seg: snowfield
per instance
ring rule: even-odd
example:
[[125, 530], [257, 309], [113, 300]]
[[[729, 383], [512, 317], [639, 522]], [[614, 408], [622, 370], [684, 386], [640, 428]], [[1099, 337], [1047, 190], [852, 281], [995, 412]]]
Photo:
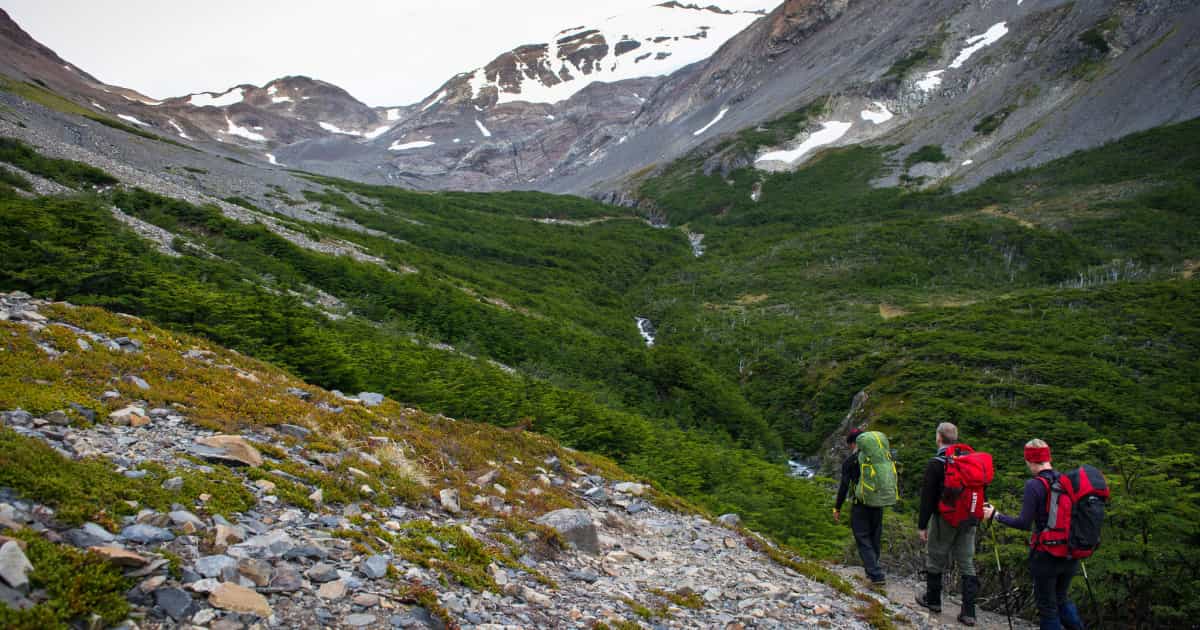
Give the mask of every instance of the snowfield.
[[124, 114], [118, 114], [118, 118], [137, 125], [142, 126], [151, 126], [147, 123], [133, 116]]
[[822, 129], [812, 134], [795, 149], [773, 151], [765, 153], [756, 159], [756, 163], [778, 161], [793, 164], [810, 152], [820, 147], [834, 143], [846, 134], [852, 126], [851, 122], [830, 121], [823, 123]]
[[[498, 90], [498, 104], [520, 101], [538, 103], [555, 103], [568, 99], [595, 81], [614, 82], [633, 78], [668, 75], [686, 66], [709, 57], [724, 43], [780, 4], [780, 0], [719, 0], [701, 3], [682, 3], [678, 6], [657, 5], [611, 17], [598, 24], [567, 29], [547, 37], [546, 52], [533, 67], [520, 67], [522, 78], [517, 86], [502, 87], [494, 77], [488, 77], [484, 68], [473, 70], [470, 82], [475, 99], [488, 88]], [[608, 52], [588, 73], [565, 57], [559, 43], [563, 39], [586, 34], [594, 29], [603, 39]], [[543, 84], [541, 76], [556, 76], [560, 81], [550, 85]], [[619, 43], [623, 54], [615, 54]], [[709, 10], [713, 5], [724, 12]]]
[[894, 114], [888, 109], [884, 103], [876, 101], [872, 103], [875, 109], [863, 110], [860, 115], [862, 119], [876, 124], [881, 124], [893, 118]]
[[238, 126], [230, 119], [226, 117], [227, 125], [226, 134], [244, 138], [252, 141], [261, 142], [266, 142], [267, 138], [261, 134], [256, 133], [244, 127]]
[[998, 41], [1009, 32], [1005, 22], [1000, 22], [995, 24], [982, 34], [969, 38], [966, 42], [968, 46], [962, 50], [949, 67], [953, 69], [959, 68], [976, 52]]

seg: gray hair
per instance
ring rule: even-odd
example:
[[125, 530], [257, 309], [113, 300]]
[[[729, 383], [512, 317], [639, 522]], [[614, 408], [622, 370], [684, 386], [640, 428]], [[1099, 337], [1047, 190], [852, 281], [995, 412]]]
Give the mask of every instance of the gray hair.
[[1038, 438], [1034, 438], [1026, 443], [1025, 448], [1048, 448], [1049, 446], [1046, 442]]
[[958, 428], [954, 424], [947, 422], [943, 422], [937, 426], [937, 435], [940, 437], [943, 444], [953, 444], [958, 442]]

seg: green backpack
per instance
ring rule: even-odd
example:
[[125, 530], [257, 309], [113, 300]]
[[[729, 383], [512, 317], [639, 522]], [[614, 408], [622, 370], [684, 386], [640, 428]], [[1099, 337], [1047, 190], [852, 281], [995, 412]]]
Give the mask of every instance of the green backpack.
[[880, 432], [873, 431], [860, 434], [856, 440], [860, 470], [860, 478], [855, 487], [855, 495], [858, 502], [867, 506], [878, 507], [892, 506], [898, 502], [899, 496], [896, 466], [892, 459], [887, 436]]

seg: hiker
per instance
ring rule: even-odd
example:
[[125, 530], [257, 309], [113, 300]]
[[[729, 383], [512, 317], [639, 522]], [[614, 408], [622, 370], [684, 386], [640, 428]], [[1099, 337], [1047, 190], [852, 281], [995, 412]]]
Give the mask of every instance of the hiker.
[[[885, 574], [879, 564], [883, 523], [883, 508], [896, 502], [895, 471], [886, 437], [881, 433], [852, 429], [845, 439], [851, 450], [842, 467], [840, 484], [833, 513], [835, 521], [840, 521], [842, 507], [850, 491], [854, 489], [851, 511], [851, 528], [868, 579], [876, 586], [887, 584]], [[871, 478], [883, 480], [873, 485], [863, 485], [862, 478], [864, 468], [868, 470]], [[861, 440], [866, 440], [869, 452], [860, 452]], [[890, 469], [890, 482], [886, 480]]]
[[984, 499], [982, 487], [991, 482], [992, 470], [990, 454], [974, 452], [969, 446], [959, 443], [958, 428], [953, 424], [944, 421], [936, 429], [936, 454], [926, 466], [922, 487], [918, 524], [920, 538], [926, 545], [926, 590], [916, 596], [917, 603], [935, 613], [941, 613], [943, 576], [950, 570], [952, 563], [957, 563], [961, 576], [962, 603], [958, 621], [968, 627], [976, 624], [975, 605], [979, 587], [974, 560], [977, 526], [983, 516]]
[[1050, 447], [1041, 439], [1032, 439], [1024, 446], [1024, 459], [1033, 478], [1025, 483], [1021, 513], [1015, 517], [999, 513], [990, 505], [985, 506], [984, 517], [1016, 529], [1034, 531], [1029, 558], [1029, 568], [1033, 579], [1036, 604], [1039, 613], [1041, 630], [1080, 629], [1084, 627], [1075, 604], [1069, 599], [1069, 589], [1072, 579], [1078, 571], [1080, 561], [1071, 557], [1059, 558], [1039, 548], [1037, 534], [1046, 529], [1049, 518], [1049, 490], [1060, 475], [1052, 468]]

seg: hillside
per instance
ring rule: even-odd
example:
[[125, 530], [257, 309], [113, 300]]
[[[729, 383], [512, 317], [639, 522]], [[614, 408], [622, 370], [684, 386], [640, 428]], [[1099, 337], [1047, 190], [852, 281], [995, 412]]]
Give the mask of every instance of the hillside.
[[146, 629], [192, 624], [222, 628], [264, 623], [286, 627], [516, 628], [521, 627], [633, 628], [665, 623], [680, 627], [888, 627], [888, 618], [914, 612], [877, 594], [858, 594], [848, 582], [816, 564], [798, 561], [725, 515], [719, 522], [695, 513], [672, 496], [630, 477], [608, 460], [561, 447], [544, 436], [422, 413], [370, 392], [349, 396], [314, 387], [268, 365], [199, 339], [162, 330], [137, 317], [0, 293], [3, 352], [0, 356], [0, 528], [0, 576], [14, 588], [0, 587], [0, 622], [7, 628], [56, 628], [86, 619], [95, 627], [109, 627], [130, 618]]

